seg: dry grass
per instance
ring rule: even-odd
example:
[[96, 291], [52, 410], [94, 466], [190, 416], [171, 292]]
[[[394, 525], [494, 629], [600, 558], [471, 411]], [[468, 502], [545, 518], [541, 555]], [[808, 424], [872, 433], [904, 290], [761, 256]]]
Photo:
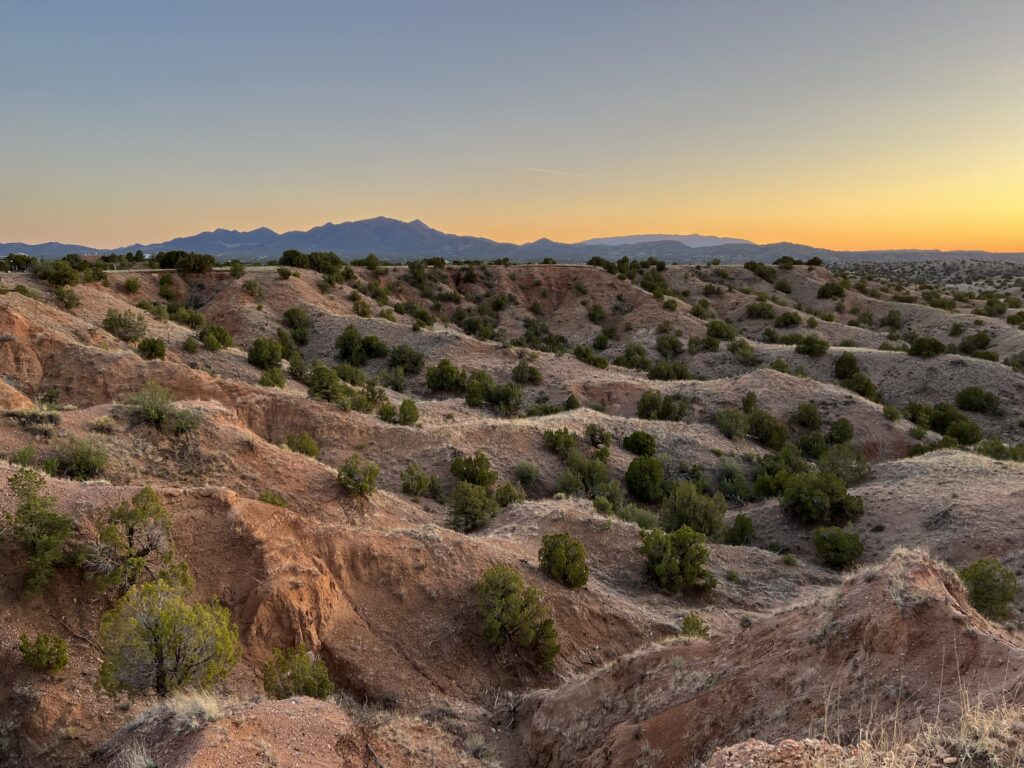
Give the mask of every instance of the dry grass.
[[197, 690], [179, 692], [141, 713], [128, 724], [126, 730], [133, 730], [157, 720], [166, 721], [170, 727], [179, 732], [192, 732], [197, 731], [221, 718], [228, 703], [205, 691]]
[[1024, 705], [1003, 701], [989, 705], [972, 700], [966, 689], [961, 689], [959, 703], [959, 716], [948, 723], [934, 722], [928, 724], [913, 734], [907, 734], [899, 724], [880, 726], [867, 725], [861, 729], [861, 737], [857, 746], [843, 749], [824, 741], [807, 742], [807, 765], [813, 768], [857, 768], [871, 766], [884, 766], [894, 768], [918, 768], [922, 766], [949, 765], [965, 768], [1024, 768]]
[[113, 764], [113, 768], [157, 768], [157, 764], [149, 755], [147, 750], [142, 744], [136, 743], [132, 743], [121, 752]]

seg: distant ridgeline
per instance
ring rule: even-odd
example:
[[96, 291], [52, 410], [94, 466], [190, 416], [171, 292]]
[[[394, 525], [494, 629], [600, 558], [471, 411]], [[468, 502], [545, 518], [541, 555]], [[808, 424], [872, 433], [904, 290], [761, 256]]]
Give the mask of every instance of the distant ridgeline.
[[407, 222], [380, 217], [358, 221], [324, 225], [307, 230], [279, 233], [267, 228], [244, 231], [220, 229], [158, 243], [136, 244], [108, 250], [81, 245], [52, 242], [32, 245], [20, 242], [0, 243], [0, 253], [22, 254], [44, 259], [56, 259], [72, 253], [88, 256], [113, 253], [147, 255], [174, 252], [210, 254], [220, 260], [263, 261], [278, 258], [283, 252], [330, 253], [347, 260], [373, 254], [382, 259], [398, 262], [435, 257], [452, 260], [535, 262], [551, 259], [557, 262], [581, 263], [597, 257], [615, 262], [623, 257], [633, 260], [655, 259], [678, 264], [707, 263], [715, 259], [724, 264], [737, 264], [749, 261], [771, 262], [784, 257], [802, 261], [817, 257], [826, 263], [888, 261], [956, 261], [968, 259], [997, 260], [1024, 263], [1024, 253], [995, 253], [979, 251], [897, 250], [835, 251], [790, 243], [760, 245], [739, 239], [696, 235], [647, 235], [597, 239], [571, 244], [543, 239], [520, 245], [477, 237], [448, 234], [432, 228], [418, 220]]

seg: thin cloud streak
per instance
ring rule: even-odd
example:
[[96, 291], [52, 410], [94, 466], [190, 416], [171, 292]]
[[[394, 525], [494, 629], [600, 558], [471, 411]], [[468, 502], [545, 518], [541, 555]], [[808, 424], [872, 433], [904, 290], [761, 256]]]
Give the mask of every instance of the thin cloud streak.
[[569, 177], [590, 177], [590, 174], [579, 172], [574, 172], [541, 168], [529, 167], [524, 170], [529, 172], [549, 175]]

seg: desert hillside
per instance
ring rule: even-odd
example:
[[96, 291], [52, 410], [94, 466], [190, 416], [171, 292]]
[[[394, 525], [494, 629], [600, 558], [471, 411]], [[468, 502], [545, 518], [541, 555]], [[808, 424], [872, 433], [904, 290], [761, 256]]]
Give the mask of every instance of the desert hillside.
[[[1021, 277], [996, 265], [853, 265], [843, 272], [785, 257], [775, 264], [674, 266], [653, 259], [582, 264], [418, 261], [400, 265], [288, 251], [277, 265], [218, 265], [196, 254], [168, 253], [153, 262], [0, 260], [0, 765], [39, 768], [274, 766], [683, 766], [879, 764], [912, 748], [941, 765], [1020, 765], [1024, 699], [1024, 521], [1024, 318]], [[984, 763], [966, 723], [989, 723]], [[889, 743], [858, 744], [881, 733], [900, 734]]]

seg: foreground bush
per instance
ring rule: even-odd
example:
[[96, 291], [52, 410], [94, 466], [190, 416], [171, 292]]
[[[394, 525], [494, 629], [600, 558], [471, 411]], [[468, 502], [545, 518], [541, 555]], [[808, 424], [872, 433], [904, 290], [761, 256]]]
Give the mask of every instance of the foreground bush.
[[544, 536], [538, 555], [541, 571], [569, 588], [575, 588], [583, 586], [589, 578], [589, 569], [586, 562], [586, 552], [582, 543], [567, 533], [557, 533]]
[[141, 358], [148, 360], [165, 359], [166, 347], [163, 339], [152, 337], [140, 339], [137, 350]]
[[1017, 579], [1013, 572], [993, 558], [984, 558], [959, 571], [959, 575], [967, 590], [970, 602], [981, 614], [992, 619], [1004, 619], [1008, 614], [1008, 608], [1016, 593], [1018, 586]]
[[723, 527], [723, 518], [727, 508], [726, 500], [721, 491], [710, 497], [699, 491], [694, 483], [687, 481], [682, 481], [675, 484], [667, 497], [662, 503], [660, 510], [661, 522], [666, 531], [674, 531], [684, 526], [710, 537], [716, 537], [721, 534]]
[[652, 435], [644, 431], [638, 430], [625, 437], [623, 441], [623, 447], [628, 451], [639, 456], [653, 456], [656, 451], [656, 440]]
[[182, 434], [197, 428], [201, 418], [200, 412], [174, 408], [171, 393], [166, 389], [150, 381], [125, 401], [131, 418], [135, 422], [148, 424], [162, 430], [169, 430], [176, 434]]
[[103, 660], [100, 669], [100, 684], [109, 693], [142, 693], [151, 690], [163, 698], [182, 688], [210, 686], [225, 678], [241, 656], [237, 628], [233, 625], [227, 608], [216, 604], [189, 604], [180, 590], [162, 581], [132, 587], [102, 619], [100, 629], [100, 644], [103, 650]]
[[665, 473], [663, 464], [658, 458], [651, 456], [637, 456], [630, 464], [625, 475], [625, 484], [628, 491], [639, 501], [650, 503], [656, 503], [660, 501], [664, 494]]
[[170, 577], [169, 569], [173, 556], [170, 518], [153, 489], [147, 486], [133, 496], [131, 502], [125, 502], [106, 510], [106, 520], [99, 526], [97, 540], [84, 548], [81, 556], [82, 564], [88, 574], [97, 579], [103, 589], [116, 589], [120, 593], [139, 582], [148, 573], [151, 578]]
[[125, 342], [137, 342], [146, 333], [147, 323], [144, 315], [127, 310], [120, 312], [109, 309], [102, 323], [104, 330]]
[[478, 529], [484, 525], [496, 515], [499, 509], [499, 504], [486, 487], [462, 480], [454, 489], [448, 501], [449, 513], [449, 525], [455, 530], [467, 533]]
[[268, 696], [274, 699], [284, 699], [296, 696], [305, 696], [322, 699], [331, 696], [334, 691], [334, 685], [329, 676], [325, 663], [303, 647], [288, 649], [275, 649], [270, 660], [263, 667], [263, 681], [264, 689]]
[[497, 473], [492, 470], [489, 458], [484, 452], [479, 450], [472, 456], [458, 456], [451, 462], [451, 472], [456, 478], [472, 484], [484, 487], [491, 487], [497, 479]]
[[732, 526], [725, 530], [723, 540], [725, 544], [741, 546], [749, 546], [753, 544], [756, 538], [756, 532], [751, 518], [745, 514], [739, 513], [735, 519]]
[[42, 634], [38, 634], [34, 640], [30, 640], [28, 636], [22, 634], [19, 639], [19, 650], [25, 663], [34, 670], [44, 672], [56, 672], [67, 666], [69, 660], [66, 642], [61, 637]]
[[256, 338], [248, 351], [247, 358], [249, 363], [255, 367], [265, 371], [278, 367], [282, 361], [283, 352], [281, 344], [276, 340], [268, 338]]
[[413, 462], [406, 467], [401, 476], [402, 486], [402, 492], [414, 498], [425, 497], [440, 501], [442, 497], [442, 490], [440, 480], [435, 476], [428, 473]]
[[864, 548], [860, 538], [856, 532], [846, 531], [840, 527], [819, 527], [812, 532], [812, 540], [818, 558], [823, 564], [834, 567], [844, 567], [856, 561], [863, 553]]
[[648, 572], [662, 590], [675, 593], [685, 588], [710, 589], [715, 586], [715, 579], [706, 567], [709, 557], [705, 536], [684, 525], [670, 533], [657, 529], [641, 532], [641, 552], [646, 558]]
[[749, 428], [747, 416], [744, 412], [734, 409], [720, 409], [714, 413], [714, 421], [720, 432], [727, 438], [732, 439], [745, 436]]
[[496, 649], [526, 652], [545, 669], [550, 670], [560, 649], [556, 628], [541, 600], [539, 591], [532, 587], [526, 587], [521, 576], [515, 569], [505, 566], [495, 565], [488, 569], [476, 586], [479, 613], [484, 626], [484, 634], [489, 644]]
[[85, 480], [97, 477], [105, 469], [108, 460], [105, 450], [93, 440], [86, 438], [70, 438], [57, 446], [54, 457], [47, 462], [47, 469], [53, 474], [77, 480]]
[[21, 468], [10, 477], [8, 482], [18, 500], [13, 515], [6, 515], [4, 520], [14, 538], [27, 555], [28, 569], [23, 588], [28, 592], [38, 592], [49, 584], [54, 569], [67, 554], [67, 543], [73, 530], [73, 523], [70, 518], [57, 512], [55, 497], [39, 495], [45, 484], [45, 480], [39, 473], [27, 468]]
[[980, 413], [996, 413], [999, 409], [999, 398], [995, 394], [977, 386], [971, 386], [960, 390], [957, 394], [955, 400], [956, 406], [962, 410]]
[[379, 472], [379, 465], [370, 461], [363, 461], [358, 454], [353, 454], [338, 468], [337, 480], [340, 487], [347, 495], [366, 497], [374, 493]]
[[306, 431], [288, 436], [286, 442], [287, 447], [291, 450], [314, 458], [318, 457], [320, 453], [320, 448], [315, 439]]
[[806, 471], [790, 475], [784, 482], [782, 506], [800, 522], [826, 525], [836, 519], [844, 517], [851, 520], [858, 518], [864, 509], [861, 498], [848, 495], [846, 485], [840, 477], [829, 472]]

